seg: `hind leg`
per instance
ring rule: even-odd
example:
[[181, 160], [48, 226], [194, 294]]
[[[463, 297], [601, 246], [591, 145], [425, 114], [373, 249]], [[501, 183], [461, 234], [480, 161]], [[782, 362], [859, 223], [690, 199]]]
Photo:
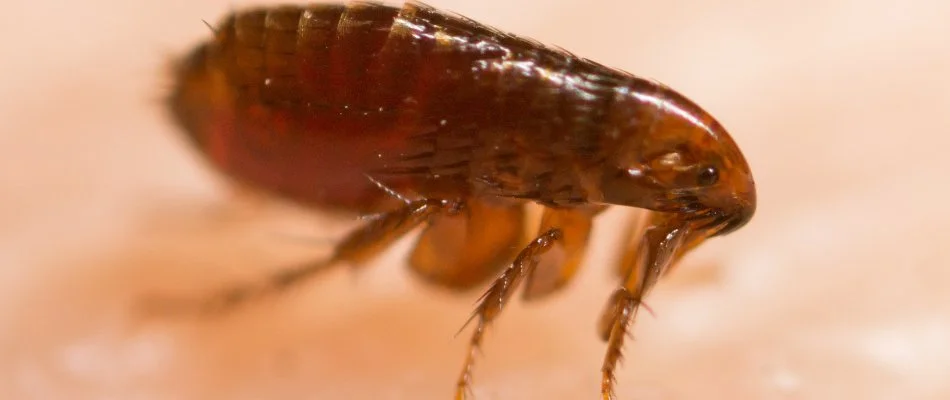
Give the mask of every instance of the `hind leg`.
[[394, 242], [415, 228], [425, 223], [435, 216], [440, 214], [451, 215], [458, 212], [462, 205], [455, 201], [427, 199], [408, 202], [398, 209], [375, 216], [364, 225], [346, 236], [335, 248], [332, 256], [325, 260], [286, 269], [275, 273], [259, 284], [250, 284], [230, 287], [202, 301], [197, 302], [171, 303], [164, 301], [156, 305], [159, 311], [212, 313], [224, 312], [245, 303], [254, 298], [278, 294], [333, 266], [343, 263], [358, 266], [367, 262], [389, 247]]

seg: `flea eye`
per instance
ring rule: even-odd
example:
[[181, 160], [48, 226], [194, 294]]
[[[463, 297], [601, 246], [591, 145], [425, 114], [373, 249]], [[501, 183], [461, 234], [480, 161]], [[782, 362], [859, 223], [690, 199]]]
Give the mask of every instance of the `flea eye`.
[[719, 180], [719, 175], [718, 170], [714, 167], [710, 166], [706, 166], [701, 168], [698, 174], [697, 179], [697, 184], [700, 186], [707, 186], [715, 184]]

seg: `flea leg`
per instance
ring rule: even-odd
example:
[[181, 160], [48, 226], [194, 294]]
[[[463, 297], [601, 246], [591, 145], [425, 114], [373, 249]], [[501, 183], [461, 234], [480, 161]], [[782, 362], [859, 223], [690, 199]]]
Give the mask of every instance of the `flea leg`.
[[302, 282], [318, 273], [338, 264], [345, 263], [354, 266], [362, 265], [386, 249], [394, 242], [435, 215], [440, 214], [451, 214], [457, 212], [462, 205], [456, 202], [429, 199], [412, 201], [393, 211], [374, 216], [364, 225], [346, 236], [336, 247], [332, 256], [325, 260], [301, 265], [276, 272], [263, 282], [232, 287], [224, 290], [199, 303], [171, 304], [160, 304], [162, 310], [170, 308], [174, 311], [195, 311], [201, 313], [216, 313], [229, 310], [244, 303], [253, 298], [276, 294]]
[[539, 264], [530, 273], [527, 277], [523, 294], [523, 298], [529, 301], [543, 298], [563, 288], [574, 276], [579, 269], [587, 248], [593, 223], [593, 219], [603, 208], [597, 207], [551, 208], [546, 207], [542, 216], [540, 232], [544, 232], [553, 228], [561, 229], [562, 236], [552, 249], [540, 259]]
[[561, 229], [553, 228], [541, 234], [527, 245], [518, 255], [513, 262], [492, 285], [482, 297], [469, 322], [477, 318], [477, 324], [470, 341], [462, 372], [457, 383], [455, 399], [462, 400], [469, 394], [474, 358], [481, 344], [485, 331], [493, 320], [498, 316], [519, 285], [538, 263], [539, 257], [550, 249], [563, 235]]
[[517, 253], [531, 238], [527, 236], [524, 206], [519, 203], [499, 202], [482, 199], [473, 199], [466, 202], [465, 208], [455, 215], [441, 214], [432, 218], [419, 238], [410, 258], [410, 267], [423, 279], [449, 289], [461, 291], [483, 284], [504, 269]]
[[602, 339], [607, 342], [607, 349], [602, 368], [602, 378], [601, 391], [603, 400], [614, 400], [615, 372], [618, 363], [622, 360], [622, 347], [644, 297], [652, 288], [673, 262], [681, 256], [686, 247], [683, 245], [694, 240], [694, 236], [686, 225], [670, 215], [652, 214], [650, 224], [637, 244], [627, 250], [635, 255], [624, 258], [634, 263], [621, 269], [629, 271], [622, 286], [614, 292], [599, 325], [599, 329]]

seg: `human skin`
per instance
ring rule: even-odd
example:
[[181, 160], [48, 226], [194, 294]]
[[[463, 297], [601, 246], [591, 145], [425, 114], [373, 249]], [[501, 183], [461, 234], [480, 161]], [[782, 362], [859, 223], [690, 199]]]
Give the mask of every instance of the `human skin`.
[[[154, 399], [349, 398], [449, 398], [463, 358], [466, 333], [456, 336], [480, 293], [450, 294], [418, 282], [402, 265], [409, 243], [404, 243], [362, 271], [334, 270], [281, 298], [268, 300], [216, 319], [157, 319], [135, 314], [134, 306], [151, 294], [198, 296], [235, 282], [253, 280], [280, 266], [320, 257], [353, 222], [242, 193], [234, 194], [184, 143], [159, 107], [168, 60], [209, 34], [204, 24], [247, 2], [150, 2], [142, 4], [106, 0], [52, 7], [37, 3], [9, 4], [0, 28], [0, 47], [13, 56], [0, 67], [11, 78], [0, 82], [0, 260], [0, 322], [0, 397], [14, 399], [132, 397]], [[620, 398], [787, 398], [936, 399], [950, 396], [945, 370], [950, 363], [950, 331], [946, 232], [950, 210], [937, 206], [948, 191], [940, 171], [950, 170], [947, 158], [950, 55], [941, 41], [950, 31], [940, 18], [950, 7], [937, 1], [891, 6], [882, 1], [852, 5], [844, 0], [804, 2], [638, 2], [520, 1], [432, 2], [433, 4], [674, 86], [709, 108], [741, 144], [756, 175], [760, 205], [754, 221], [737, 233], [708, 242], [659, 285], [647, 301], [654, 313], [639, 316], [619, 377]], [[597, 395], [604, 345], [596, 336], [596, 321], [614, 285], [610, 278], [625, 212], [614, 210], [596, 223], [595, 243], [578, 280], [556, 297], [528, 304], [515, 301], [489, 333], [474, 376], [478, 399], [591, 398]]]

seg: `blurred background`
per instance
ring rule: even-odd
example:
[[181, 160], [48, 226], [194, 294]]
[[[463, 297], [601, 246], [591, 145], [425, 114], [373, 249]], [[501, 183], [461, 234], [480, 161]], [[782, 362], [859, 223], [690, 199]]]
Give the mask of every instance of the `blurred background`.
[[[133, 310], [147, 295], [199, 296], [223, 285], [253, 280], [282, 265], [320, 257], [352, 222], [229, 190], [181, 140], [161, 109], [169, 61], [210, 35], [202, 20], [213, 22], [250, 1], [74, 1], [63, 3], [7, 0], [0, 15], [0, 337], [0, 397], [7, 399], [449, 399], [469, 333], [453, 336], [467, 318], [479, 293], [453, 295], [420, 283], [401, 265], [407, 242], [365, 271], [332, 271], [288, 296], [259, 303], [227, 317], [200, 320], [147, 318]], [[648, 300], [657, 316], [641, 313], [619, 379], [621, 399], [950, 399], [950, 234], [950, 185], [950, 3], [942, 1], [832, 0], [781, 1], [429, 0], [431, 4], [668, 84], [707, 107], [732, 132], [752, 165], [759, 192], [758, 215], [744, 230], [708, 243], [685, 260]], [[595, 335], [596, 322], [611, 291], [620, 218], [601, 218], [584, 271], [574, 285], [548, 301], [512, 305], [490, 333], [474, 374], [478, 399], [596, 399], [604, 345]]]

